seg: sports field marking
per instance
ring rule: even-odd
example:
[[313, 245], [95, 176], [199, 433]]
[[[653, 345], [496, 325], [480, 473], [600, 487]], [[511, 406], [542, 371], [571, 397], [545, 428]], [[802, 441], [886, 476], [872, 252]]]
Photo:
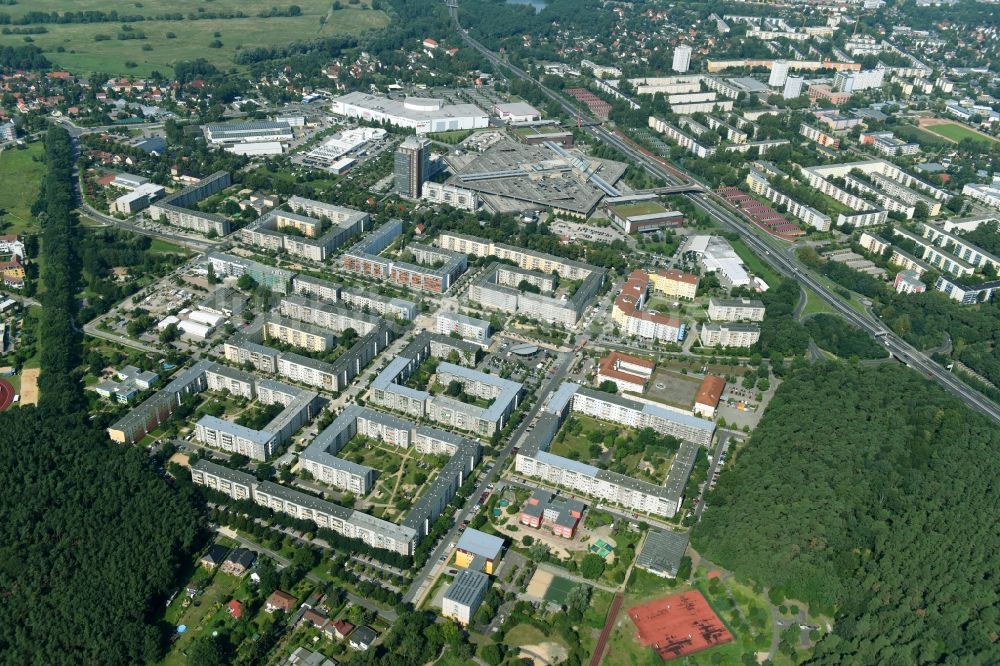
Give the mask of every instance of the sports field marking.
[[982, 143], [1000, 143], [996, 138], [991, 136], [965, 124], [940, 118], [923, 118], [918, 121], [919, 128], [932, 133], [953, 143], [958, 143], [966, 138]]

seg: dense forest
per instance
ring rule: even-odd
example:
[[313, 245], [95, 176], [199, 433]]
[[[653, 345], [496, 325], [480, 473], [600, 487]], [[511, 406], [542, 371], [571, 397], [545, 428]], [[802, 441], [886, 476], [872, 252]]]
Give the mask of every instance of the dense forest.
[[833, 353], [842, 358], [875, 359], [885, 358], [889, 355], [884, 348], [869, 335], [838, 316], [824, 313], [809, 318], [804, 321], [804, 327], [819, 347]]
[[745, 291], [736, 293], [750, 297], [759, 297], [766, 305], [766, 316], [761, 325], [761, 336], [758, 344], [761, 352], [766, 355], [777, 353], [786, 356], [795, 356], [804, 354], [808, 349], [809, 335], [800, 323], [794, 320], [794, 310], [800, 298], [800, 289], [798, 283], [792, 280], [784, 280], [762, 294], [755, 295]]
[[793, 372], [784, 382], [750, 441], [709, 497], [711, 507], [693, 534], [693, 544], [703, 556], [770, 589], [772, 598], [787, 597], [809, 603], [812, 610], [834, 614], [834, 630], [817, 644], [812, 664], [1000, 664], [1000, 643], [995, 639], [1000, 610], [995, 556], [1000, 544], [1000, 506], [995, 497], [1000, 478], [991, 462], [1000, 443], [1000, 429], [912, 371], [897, 365], [866, 366], [828, 363]]
[[37, 407], [21, 407], [0, 414], [0, 483], [4, 489], [0, 512], [0, 664], [138, 664], [161, 656], [164, 633], [155, 623], [180, 567], [197, 543], [200, 530], [191, 497], [174, 490], [154, 472], [144, 451], [116, 446], [89, 421], [78, 371], [82, 345], [75, 320], [81, 267], [77, 249], [78, 229], [74, 213], [72, 151], [69, 135], [62, 129], [51, 129], [46, 138], [47, 175], [43, 184], [42, 308], [39, 336], [42, 342], [41, 369], [41, 401]]

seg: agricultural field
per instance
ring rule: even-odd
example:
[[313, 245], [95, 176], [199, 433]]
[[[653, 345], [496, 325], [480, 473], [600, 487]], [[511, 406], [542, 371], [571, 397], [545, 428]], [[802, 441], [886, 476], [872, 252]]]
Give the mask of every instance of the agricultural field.
[[40, 160], [43, 152], [43, 144], [37, 141], [23, 149], [9, 148], [0, 151], [0, 183], [4, 183], [0, 190], [0, 234], [19, 234], [33, 230], [34, 225], [31, 215], [31, 207], [38, 195], [45, 166]]
[[[193, 58], [193, 52], [220, 68], [233, 67], [234, 56], [241, 48], [283, 46], [290, 43], [346, 34], [358, 34], [370, 29], [383, 27], [389, 22], [386, 14], [372, 9], [368, 0], [333, 11], [331, 0], [296, 0], [301, 12], [296, 16], [257, 17], [258, 13], [270, 11], [275, 5], [271, 0], [177, 0], [168, 4], [134, 2], [114, 7], [121, 15], [143, 15], [147, 20], [121, 23], [44, 24], [46, 33], [28, 36], [12, 34], [0, 35], [0, 46], [19, 45], [30, 39], [57, 66], [78, 74], [93, 72], [145, 76], [156, 70], [169, 77], [174, 63]], [[10, 15], [13, 22], [28, 11], [108, 11], [108, 4], [100, 0], [37, 0], [32, 2], [0, 7], [0, 14]], [[196, 18], [200, 15], [210, 17], [242, 11], [243, 18]], [[182, 20], [161, 20], [165, 14], [180, 14]], [[142, 34], [144, 38], [118, 38]], [[277, 6], [279, 10], [286, 10], [290, 4]]]

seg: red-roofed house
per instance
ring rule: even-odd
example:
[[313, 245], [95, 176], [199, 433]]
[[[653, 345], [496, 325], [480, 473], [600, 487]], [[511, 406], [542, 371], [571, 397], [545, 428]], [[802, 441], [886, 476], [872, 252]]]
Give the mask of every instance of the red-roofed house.
[[694, 405], [692, 410], [694, 414], [704, 416], [711, 419], [715, 417], [716, 411], [722, 395], [726, 387], [726, 382], [723, 378], [712, 375], [706, 375], [697, 393]]
[[649, 288], [649, 278], [646, 273], [636, 269], [628, 278], [621, 293], [616, 299], [613, 306], [612, 319], [620, 328], [624, 335], [633, 336], [676, 343], [681, 337], [681, 321], [675, 317], [668, 317], [655, 312], [646, 312], [642, 311]]
[[325, 629], [329, 622], [328, 617], [319, 611], [313, 609], [309, 609], [302, 615], [302, 621], [314, 627]]
[[332, 627], [337, 639], [342, 640], [348, 636], [355, 628], [353, 624], [345, 620], [334, 620], [330, 625]]
[[267, 597], [265, 604], [265, 611], [271, 613], [280, 610], [286, 613], [290, 613], [294, 611], [297, 605], [297, 601], [295, 597], [287, 593], [280, 590], [276, 590]]
[[243, 612], [243, 604], [237, 600], [233, 599], [228, 604], [228, 611], [231, 616], [237, 620], [242, 618]]
[[619, 391], [629, 391], [641, 394], [655, 367], [655, 363], [649, 360], [617, 352], [612, 352], [601, 361], [595, 381], [598, 385], [607, 380], [615, 383]]

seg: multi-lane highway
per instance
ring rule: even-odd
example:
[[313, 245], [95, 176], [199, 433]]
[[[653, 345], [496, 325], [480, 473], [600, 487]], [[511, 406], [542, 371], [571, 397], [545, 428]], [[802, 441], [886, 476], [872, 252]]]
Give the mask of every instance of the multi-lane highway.
[[[949, 372], [884, 327], [873, 315], [860, 313], [846, 304], [815, 277], [795, 257], [772, 251], [769, 245], [752, 229], [729, 210], [708, 190], [704, 193], [685, 193], [691, 202], [721, 224], [739, 234], [750, 248], [781, 273], [808, 286], [847, 320], [882, 342], [893, 356], [937, 382], [972, 408], [1000, 423], [1000, 408], [995, 403], [956, 378]], [[615, 148], [653, 176], [660, 178], [670, 185], [680, 185], [685, 180], [692, 183], [697, 180], [668, 165], [664, 160], [650, 157], [622, 138], [598, 124], [587, 122], [582, 127], [599, 141]], [[581, 109], [543, 85], [520, 68], [504, 60], [467, 34], [458, 22], [457, 8], [450, 6], [449, 10], [462, 39], [496, 66], [505, 69], [516, 77], [533, 84], [547, 97], [561, 106], [569, 116], [590, 119]]]

